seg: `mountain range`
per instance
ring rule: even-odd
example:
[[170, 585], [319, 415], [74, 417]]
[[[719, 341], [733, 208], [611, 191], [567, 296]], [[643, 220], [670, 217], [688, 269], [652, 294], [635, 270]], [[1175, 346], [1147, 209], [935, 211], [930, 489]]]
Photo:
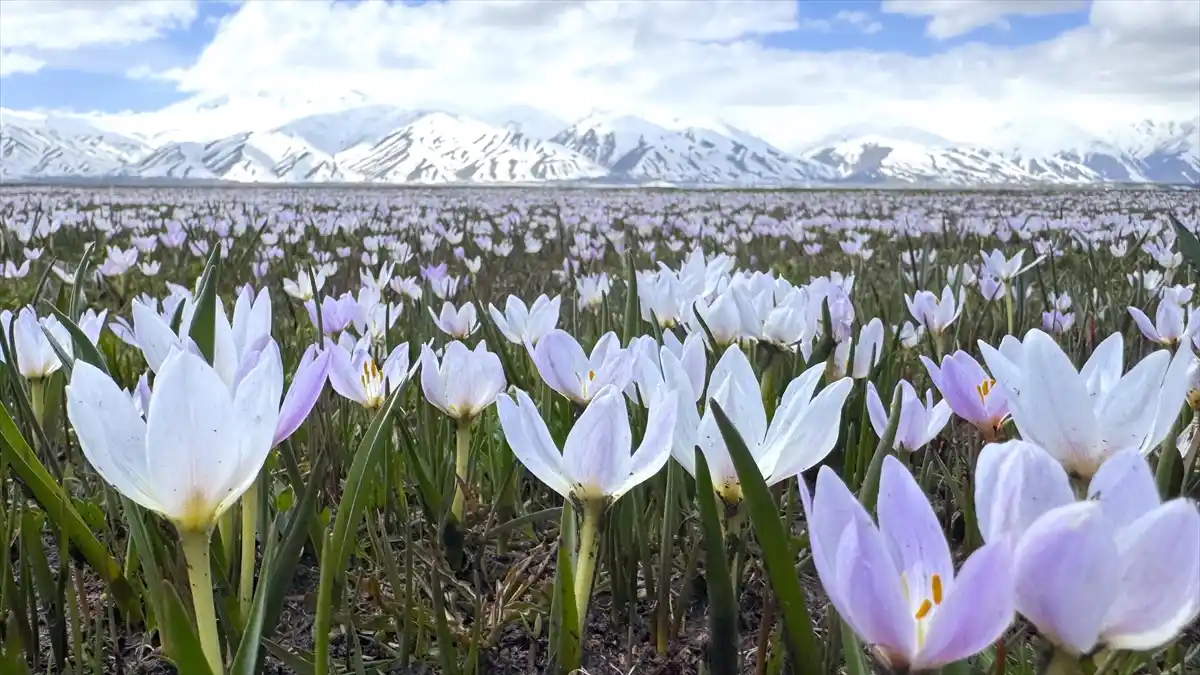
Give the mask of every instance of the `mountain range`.
[[110, 115], [47, 113], [0, 108], [0, 181], [75, 179], [164, 179], [274, 183], [428, 184], [578, 182], [696, 186], [914, 185], [963, 187], [993, 185], [1144, 183], [1200, 185], [1200, 120], [1146, 120], [1098, 137], [1072, 125], [1045, 121], [998, 130], [996, 141], [984, 144], [957, 143], [920, 129], [884, 126], [852, 127], [787, 152], [744, 130], [714, 119], [681, 119], [659, 115], [595, 112], [571, 124], [527, 105], [473, 115], [446, 108], [412, 109], [376, 102], [353, 92], [336, 97], [283, 97], [259, 91], [253, 95], [194, 98], [154, 112]]

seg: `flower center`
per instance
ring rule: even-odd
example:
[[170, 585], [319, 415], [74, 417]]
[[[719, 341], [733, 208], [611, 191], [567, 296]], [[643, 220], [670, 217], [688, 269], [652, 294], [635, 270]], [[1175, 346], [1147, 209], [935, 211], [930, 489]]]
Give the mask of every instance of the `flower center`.
[[[923, 598], [916, 606], [913, 617], [916, 621], [918, 647], [923, 647], [926, 641], [928, 626], [928, 620], [935, 612], [936, 608], [942, 604], [944, 597], [944, 586], [940, 574], [934, 574], [930, 577], [929, 596]], [[901, 580], [904, 596], [911, 601], [907, 573], [902, 573]]]
[[375, 362], [371, 357], [367, 357], [363, 364], [363, 370], [360, 379], [364, 395], [365, 407], [372, 409], [380, 407], [384, 402], [386, 395], [386, 382], [382, 373]]
[[986, 398], [993, 389], [996, 383], [994, 379], [989, 378], [984, 380], [978, 385], [976, 387], [976, 391], [979, 396], [981, 403], [986, 403]]

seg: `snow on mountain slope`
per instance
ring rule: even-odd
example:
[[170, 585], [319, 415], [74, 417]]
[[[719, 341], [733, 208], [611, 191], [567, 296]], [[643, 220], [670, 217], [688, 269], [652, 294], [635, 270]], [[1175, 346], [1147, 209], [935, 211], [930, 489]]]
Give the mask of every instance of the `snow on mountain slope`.
[[415, 110], [357, 92], [249, 91], [195, 97], [153, 112], [116, 114], [50, 114], [0, 109], [0, 179], [115, 176], [269, 182], [488, 183], [586, 180], [646, 184], [759, 186], [835, 183], [970, 185], [1057, 183], [1144, 182], [1200, 184], [1200, 120], [1149, 120], [1112, 129], [1083, 128], [1072, 121], [1021, 118], [970, 141], [947, 139], [926, 130], [880, 125], [849, 127], [789, 154], [748, 132], [714, 118], [681, 118], [655, 110], [596, 112], [570, 125], [531, 106], [505, 106], [474, 117], [447, 110]]
[[718, 121], [634, 116], [594, 113], [555, 136], [553, 140], [610, 169], [615, 177], [641, 181], [667, 181], [672, 183], [749, 185], [754, 184], [805, 184], [834, 177], [832, 172], [820, 164], [788, 155], [752, 135]]
[[87, 177], [100, 176], [110, 173], [147, 152], [148, 148], [136, 139], [99, 129], [82, 119], [0, 109], [0, 179], [37, 178], [69, 175]]
[[999, 154], [986, 150], [963, 148], [932, 148], [921, 144], [874, 135], [867, 135], [811, 149], [803, 154], [806, 158], [830, 167], [842, 181], [857, 183], [880, 183], [892, 181], [916, 183], [937, 183], [957, 186], [1030, 182], [1032, 178], [1028, 172]]
[[243, 182], [323, 182], [360, 180], [358, 176], [344, 170], [327, 154], [315, 149], [301, 139], [275, 132], [250, 132], [204, 143], [188, 142], [170, 143], [156, 150], [137, 164], [123, 170], [121, 174], [161, 178], [193, 178], [216, 179]]
[[587, 158], [557, 144], [538, 141], [518, 133], [496, 128], [473, 119], [444, 112], [431, 112], [390, 134], [364, 153], [341, 153], [334, 158], [349, 163], [350, 168], [370, 181], [431, 183], [464, 182], [492, 183], [584, 179], [604, 176], [606, 172]]

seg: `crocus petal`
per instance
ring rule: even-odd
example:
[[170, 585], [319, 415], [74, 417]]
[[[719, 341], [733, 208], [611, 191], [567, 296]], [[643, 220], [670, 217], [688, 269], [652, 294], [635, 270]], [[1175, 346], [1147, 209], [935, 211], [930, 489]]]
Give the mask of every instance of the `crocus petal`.
[[912, 659], [916, 650], [916, 626], [903, 593], [900, 574], [887, 550], [884, 538], [869, 520], [864, 511], [859, 510], [840, 536], [836, 556], [836, 580], [842, 605], [835, 605], [841, 615], [853, 628], [860, 638], [887, 656], [892, 666], [906, 666]]
[[331, 386], [340, 395], [361, 405], [366, 405], [366, 395], [362, 381], [363, 373], [355, 368], [351, 353], [342, 347], [328, 343], [325, 351], [329, 354], [329, 364], [328, 375]]
[[1120, 549], [1121, 577], [1117, 598], [1108, 613], [1103, 631], [1106, 642], [1111, 648], [1136, 651], [1152, 651], [1171, 641], [1200, 614], [1200, 520], [1200, 514], [1193, 503], [1181, 498], [1170, 501], [1147, 513], [1118, 534], [1117, 545]]
[[678, 407], [678, 396], [676, 392], [659, 389], [651, 400], [650, 411], [642, 441], [628, 462], [629, 475], [611, 495], [614, 500], [658, 473], [666, 463], [670, 457]]
[[574, 483], [581, 485], [588, 492], [596, 491], [607, 496], [620, 487], [628, 475], [629, 450], [632, 446], [632, 435], [629, 425], [624, 396], [614, 387], [605, 387], [591, 402], [573, 426], [564, 445], [563, 454], [564, 470]]
[[1090, 482], [1088, 488], [1087, 499], [1098, 500], [1102, 506], [1105, 514], [1117, 527], [1124, 527], [1159, 506], [1161, 502], [1153, 475], [1145, 458], [1135, 451], [1125, 451], [1116, 454], [1103, 463]]
[[1060, 463], [1040, 447], [1025, 441], [1016, 440], [1003, 443], [988, 444], [981, 452], [977, 463], [975, 481], [975, 506], [980, 532], [986, 542], [999, 542], [1005, 536], [1019, 537], [1041, 516], [1049, 510], [1072, 503], [1076, 500], [1068, 477]]
[[229, 388], [203, 359], [189, 352], [175, 350], [162, 364], [153, 388], [147, 418], [147, 456], [150, 476], [163, 513], [184, 528], [209, 528], [218, 515], [217, 508], [224, 496], [223, 491], [240, 468], [242, 458], [238, 417]]
[[[277, 353], [259, 360], [259, 364], [246, 376], [234, 396], [233, 407], [239, 432], [239, 464], [216, 495], [219, 500], [216, 511], [218, 516], [232, 505], [256, 479], [272, 447], [278, 423], [283, 384], [282, 362]], [[278, 348], [272, 340], [265, 351], [274, 351]]]
[[1046, 514], [1031, 526], [1016, 548], [1014, 569], [1017, 609], [1055, 644], [1074, 654], [1088, 654], [1098, 643], [1105, 616], [1116, 600], [1120, 582], [1119, 552], [1111, 534], [1111, 525], [1103, 516], [1099, 505], [1093, 502], [1081, 502], [1058, 508]]
[[322, 392], [330, 370], [331, 361], [334, 349], [326, 350], [315, 356], [317, 347], [313, 345], [307, 349], [298, 366], [280, 408], [278, 421], [272, 446], [277, 445], [291, 436], [308, 416]]
[[906, 574], [910, 589], [914, 596], [927, 597], [929, 580], [935, 574], [948, 581], [953, 578], [953, 563], [945, 536], [928, 499], [904, 465], [891, 454], [884, 458], [880, 477], [878, 501], [879, 529], [897, 568]]
[[1154, 342], [1161, 342], [1162, 339], [1151, 319], [1141, 310], [1135, 307], [1129, 307], [1128, 311], [1131, 316], [1142, 333], [1146, 338]]
[[146, 426], [131, 399], [103, 372], [84, 361], [80, 361], [73, 367], [70, 383], [66, 390], [68, 416], [74, 429], [83, 454], [104, 480], [134, 502], [148, 509], [162, 511], [156, 499], [146, 457]]
[[1012, 556], [1008, 547], [1002, 544], [989, 544], [974, 552], [963, 565], [944, 601], [930, 621], [927, 631], [927, 640], [917, 659], [916, 670], [933, 669], [977, 654], [1001, 638], [1013, 620], [1015, 612], [1013, 590]]
[[180, 339], [162, 319], [154, 309], [134, 299], [132, 311], [135, 338], [151, 370], [157, 373], [162, 363], [170, 353], [172, 348], [182, 344]]
[[535, 405], [525, 392], [517, 390], [517, 403], [507, 395], [501, 395], [497, 401], [497, 411], [506, 440], [521, 463], [542, 482], [565, 498], [570, 498], [571, 486], [563, 471], [561, 455], [554, 445], [549, 432]]
[[853, 381], [848, 378], [843, 378], [824, 388], [800, 413], [785, 433], [780, 434], [775, 442], [780, 450], [765, 450], [764, 455], [769, 451], [777, 457], [770, 468], [768, 484], [773, 484], [812, 468], [829, 454], [836, 443], [841, 426], [841, 413], [848, 396], [853, 387]]

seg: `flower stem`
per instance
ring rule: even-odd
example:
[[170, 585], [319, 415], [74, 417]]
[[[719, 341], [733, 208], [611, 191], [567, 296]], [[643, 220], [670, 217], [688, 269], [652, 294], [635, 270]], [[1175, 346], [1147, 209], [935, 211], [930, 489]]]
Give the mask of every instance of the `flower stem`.
[[1082, 670], [1078, 658], [1056, 648], [1045, 666], [1041, 675], [1082, 675]]
[[240, 573], [238, 590], [240, 614], [243, 620], [248, 620], [254, 592], [255, 560], [257, 527], [260, 508], [259, 489], [260, 475], [249, 487], [241, 498], [241, 540]]
[[45, 399], [44, 395], [45, 387], [42, 379], [38, 378], [29, 380], [29, 395], [32, 412], [36, 423], [40, 426], [43, 424], [44, 418]]
[[596, 501], [588, 501], [583, 504], [582, 515], [582, 522], [579, 533], [579, 550], [574, 578], [575, 584], [575, 598], [581, 636], [586, 624], [594, 574], [598, 555], [598, 545], [597, 536], [604, 503]]
[[463, 520], [465, 505], [465, 494], [462, 488], [468, 481], [469, 453], [471, 441], [471, 430], [469, 421], [463, 420], [458, 423], [456, 431], [455, 470], [456, 474], [455, 491], [452, 506], [452, 514], [460, 524]]
[[180, 537], [184, 555], [187, 564], [196, 617], [198, 632], [202, 648], [210, 669], [214, 675], [222, 675], [223, 671], [220, 643], [218, 637], [211, 574], [210, 545], [211, 530], [197, 531], [186, 531], [180, 530]]
[[1005, 289], [1005, 303], [1006, 309], [1007, 331], [1009, 335], [1013, 335], [1014, 323], [1013, 299], [1012, 296], [1011, 289], [1006, 286]]

